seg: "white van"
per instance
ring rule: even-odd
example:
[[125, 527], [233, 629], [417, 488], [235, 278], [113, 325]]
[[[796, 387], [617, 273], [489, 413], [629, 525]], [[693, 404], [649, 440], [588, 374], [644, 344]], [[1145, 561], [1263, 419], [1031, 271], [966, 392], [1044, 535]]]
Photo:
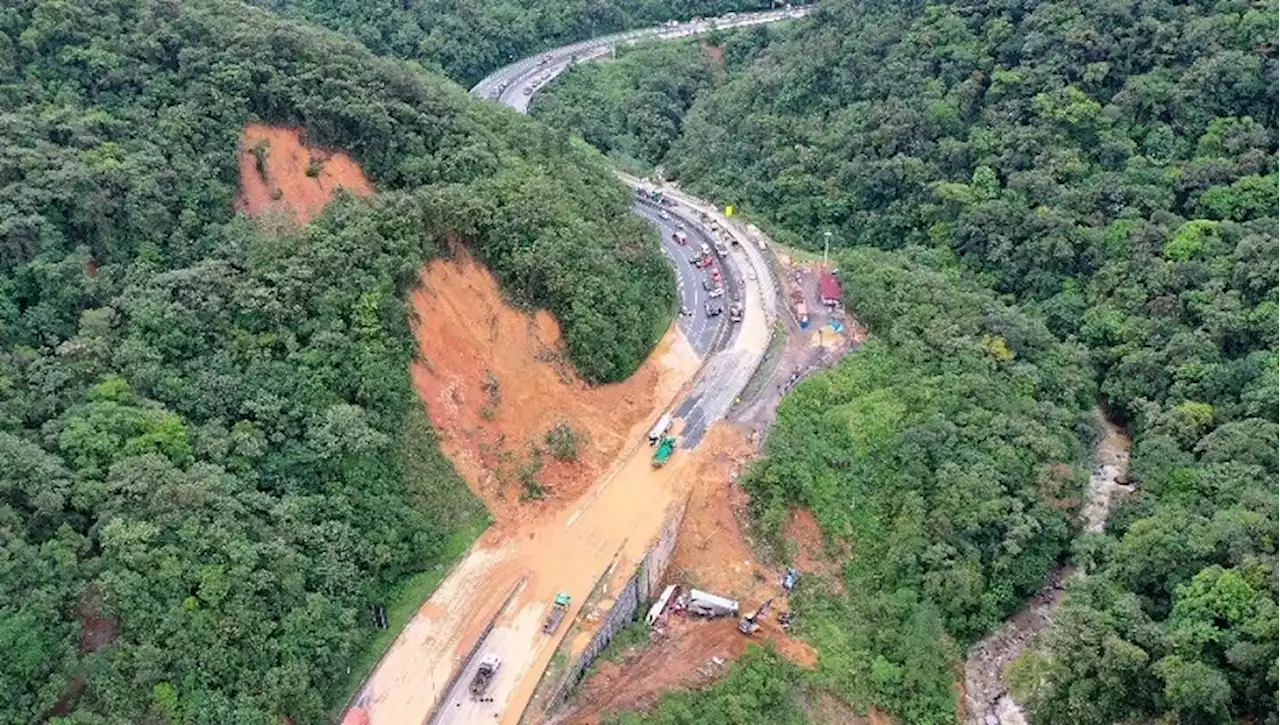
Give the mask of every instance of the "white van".
[[655, 445], [660, 441], [670, 428], [672, 424], [672, 417], [669, 413], [663, 415], [649, 432], [648, 439], [650, 445]]

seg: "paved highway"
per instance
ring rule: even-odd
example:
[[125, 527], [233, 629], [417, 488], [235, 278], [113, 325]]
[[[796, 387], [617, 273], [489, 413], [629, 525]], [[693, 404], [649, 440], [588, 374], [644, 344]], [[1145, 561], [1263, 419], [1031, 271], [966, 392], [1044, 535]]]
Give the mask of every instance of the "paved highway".
[[[403, 631], [365, 684], [349, 716], [367, 714], [375, 725], [430, 722], [436, 725], [490, 722], [511, 725], [519, 720], [554, 652], [600, 575], [617, 555], [629, 566], [638, 561], [660, 528], [677, 489], [672, 478], [681, 474], [681, 462], [658, 471], [651, 470], [647, 448], [637, 441], [638, 452], [629, 453], [578, 509], [544, 525], [534, 522], [497, 546], [472, 548]], [[680, 328], [704, 362], [687, 397], [677, 407], [682, 448], [696, 447], [712, 422], [724, 417], [762, 359], [776, 315], [776, 289], [766, 261], [744, 232], [710, 205], [671, 189], [663, 189], [671, 205], [656, 206], [638, 197], [633, 211], [656, 225], [678, 276], [682, 306], [694, 312], [681, 317]], [[606, 55], [614, 45], [646, 39], [675, 38], [708, 31], [714, 22], [699, 22], [643, 30], [580, 43], [508, 66], [480, 82], [471, 93], [498, 100], [523, 112], [536, 90], [575, 61]], [[729, 323], [727, 314], [706, 318], [702, 271], [689, 264], [695, 249], [715, 238], [702, 219], [711, 220], [739, 242], [720, 263], [729, 301], [737, 294], [744, 308], [742, 323]], [[504, 662], [484, 699], [475, 700], [465, 691], [478, 663], [462, 651], [498, 654]], [[574, 601], [563, 625], [551, 635], [540, 633], [539, 622], [557, 591], [569, 591]], [[809, 8], [718, 18], [714, 26], [730, 27], [783, 20], [805, 14]], [[691, 243], [687, 248], [670, 239], [682, 223]], [[516, 578], [521, 594], [500, 605]], [[640, 180], [618, 174], [633, 189], [645, 188]], [[487, 628], [488, 634], [469, 634]]]
[[[734, 325], [729, 320], [727, 312], [728, 304], [741, 295], [739, 281], [714, 254], [715, 268], [720, 269], [725, 286], [725, 294], [714, 299], [704, 287], [704, 280], [708, 279], [709, 272], [698, 268], [693, 264], [703, 243], [711, 247], [714, 240], [696, 218], [683, 215], [678, 209], [662, 208], [638, 201], [632, 210], [658, 228], [662, 237], [663, 249], [677, 272], [677, 285], [681, 299], [681, 314], [679, 321], [682, 331], [697, 355], [703, 358], [731, 341]], [[725, 310], [725, 314], [709, 317], [706, 313], [706, 305], [713, 300]], [[679, 231], [688, 236], [688, 245], [679, 245], [672, 236]]]
[[[757, 328], [745, 336], [733, 331], [727, 335], [717, 331], [718, 326], [732, 324], [720, 319], [717, 325], [707, 324], [704, 307], [698, 304], [702, 278], [699, 272], [676, 252], [680, 246], [670, 243], [670, 231], [659, 222], [667, 221], [646, 211], [650, 206], [638, 202], [635, 212], [660, 227], [664, 246], [677, 271], [683, 307], [691, 308], [695, 314], [681, 317], [680, 328], [705, 363], [697, 384], [675, 412], [675, 417], [683, 420], [680, 447], [695, 448], [709, 426], [726, 414], [762, 356], [773, 322], [773, 291], [753, 292], [754, 279], [765, 274], [755, 249], [735, 251], [725, 263], [724, 278], [737, 286], [726, 290], [742, 295], [745, 309], [743, 326], [755, 328], [764, 323], [763, 341]], [[708, 32], [713, 28], [725, 28], [775, 22], [802, 17], [812, 9], [812, 5], [783, 10], [741, 14], [697, 22], [680, 23], [603, 37], [556, 49], [509, 65], [488, 76], [471, 89], [472, 95], [493, 99], [524, 113], [538, 90], [575, 63], [607, 56], [615, 46], [649, 40], [674, 39]], [[712, 205], [680, 195], [679, 202], [667, 209], [669, 214], [680, 214], [689, 230], [691, 243], [697, 237], [710, 243], [715, 235], [700, 222], [702, 216], [717, 216]], [[720, 226], [738, 239], [744, 236], [720, 217]], [[632, 189], [640, 186], [637, 180], [626, 178]], [[743, 270], [760, 270], [746, 274], [752, 279], [744, 279]]]
[[769, 23], [802, 17], [810, 12], [812, 5], [781, 10], [738, 14], [697, 22], [693, 21], [626, 32], [589, 40], [556, 49], [513, 63], [494, 72], [471, 89], [473, 95], [497, 100], [521, 112], [526, 112], [533, 95], [540, 88], [575, 62], [598, 58], [608, 54], [618, 45], [628, 45], [647, 40], [677, 39], [710, 32], [714, 28], [722, 29]]

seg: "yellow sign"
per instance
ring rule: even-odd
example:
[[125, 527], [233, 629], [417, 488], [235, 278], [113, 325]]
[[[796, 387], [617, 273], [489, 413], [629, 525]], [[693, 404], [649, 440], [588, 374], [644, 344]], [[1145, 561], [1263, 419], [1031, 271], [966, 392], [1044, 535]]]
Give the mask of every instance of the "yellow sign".
[[725, 210], [725, 216], [728, 217], [734, 214], [735, 209], [734, 205], [726, 205]]

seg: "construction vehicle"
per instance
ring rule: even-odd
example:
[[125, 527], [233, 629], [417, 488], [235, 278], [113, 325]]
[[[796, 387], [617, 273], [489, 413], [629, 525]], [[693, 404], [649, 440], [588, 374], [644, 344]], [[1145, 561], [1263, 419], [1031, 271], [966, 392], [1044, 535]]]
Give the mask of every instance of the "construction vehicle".
[[675, 442], [675, 437], [667, 436], [662, 439], [652, 458], [651, 464], [654, 469], [663, 467], [670, 458], [674, 452]]
[[544, 633], [551, 634], [557, 629], [568, 610], [571, 601], [570, 594], [562, 592], [556, 596], [551, 609], [543, 623], [542, 630]]
[[745, 635], [752, 635], [761, 628], [759, 622], [764, 619], [773, 600], [770, 598], [763, 603], [760, 608], [753, 613], [744, 617], [740, 622], [738, 628], [741, 633]]
[[495, 655], [490, 654], [483, 658], [470, 684], [469, 690], [471, 695], [476, 698], [482, 697], [489, 687], [501, 664], [501, 660]]

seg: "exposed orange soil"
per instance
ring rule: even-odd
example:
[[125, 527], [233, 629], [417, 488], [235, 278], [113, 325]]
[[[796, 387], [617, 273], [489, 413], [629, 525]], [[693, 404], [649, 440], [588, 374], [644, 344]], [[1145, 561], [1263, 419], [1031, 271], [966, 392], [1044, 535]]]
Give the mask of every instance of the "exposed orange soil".
[[834, 545], [841, 550], [838, 557], [834, 558], [829, 554], [823, 533], [815, 516], [810, 510], [797, 508], [790, 511], [782, 529], [783, 537], [793, 544], [795, 566], [805, 575], [824, 575], [825, 581], [838, 592], [843, 592], [843, 577], [839, 561], [846, 560], [852, 555], [846, 544], [838, 542]]
[[699, 43], [701, 49], [708, 57], [713, 66], [717, 80], [723, 81], [725, 77], [725, 69], [723, 57], [724, 53], [722, 48], [705, 41]]
[[[665, 690], [702, 687], [727, 672], [727, 664], [741, 656], [749, 642], [772, 641], [786, 657], [806, 668], [817, 665], [817, 653], [807, 644], [786, 635], [777, 624], [777, 614], [789, 608], [780, 583], [782, 573], [758, 561], [752, 541], [744, 534], [739, 521], [746, 521], [748, 496], [735, 481], [754, 453], [745, 431], [721, 421], [712, 427], [698, 449], [696, 465], [689, 475], [690, 499], [665, 580], [737, 599], [746, 614], [773, 596], [773, 604], [758, 633], [750, 638], [738, 633], [736, 619], [707, 621], [669, 614], [666, 625], [651, 644], [627, 655], [621, 663], [602, 663], [586, 681], [564, 717], [555, 722], [596, 723], [607, 713], [623, 710], [643, 710], [653, 706]], [[724, 659], [724, 667], [711, 662], [713, 657]]]
[[722, 421], [711, 428], [699, 448], [699, 466], [694, 476], [690, 501], [666, 578], [670, 581], [738, 599], [748, 609], [758, 605], [757, 598], [766, 598], [779, 589], [781, 573], [759, 562], [752, 542], [745, 537], [739, 522], [747, 520], [749, 498], [735, 480], [755, 452], [743, 431]]
[[[505, 304], [494, 276], [459, 248], [452, 259], [434, 260], [421, 276], [422, 285], [412, 296], [422, 360], [412, 368], [413, 379], [441, 439], [443, 450], [476, 494], [484, 500], [499, 521], [527, 515], [529, 492], [524, 480], [536, 479], [543, 490], [543, 500], [534, 504], [540, 510], [555, 510], [577, 497], [614, 462], [625, 444], [634, 444], [657, 415], [656, 408], [669, 398], [685, 376], [668, 374], [670, 338], [624, 383], [589, 387], [563, 358], [563, 345], [558, 323], [544, 310], [529, 315]], [[568, 425], [580, 439], [577, 461], [556, 461], [549, 452], [545, 435], [560, 423]]]
[[693, 689], [707, 686], [728, 672], [731, 662], [741, 657], [751, 643], [772, 642], [787, 656], [796, 659], [795, 643], [769, 623], [752, 639], [737, 632], [737, 621], [732, 619], [706, 620], [672, 616], [661, 634], [655, 634], [649, 645], [626, 652], [620, 662], [601, 662], [575, 695], [572, 708], [552, 721], [558, 724], [597, 725], [611, 713], [626, 711], [645, 711], [654, 707], [665, 692], [677, 689]]
[[[241, 135], [239, 152], [240, 192], [236, 207], [252, 216], [258, 216], [268, 211], [278, 211], [305, 223], [317, 215], [332, 198], [338, 188], [343, 186], [356, 195], [371, 195], [374, 189], [357, 163], [343, 151], [326, 151], [303, 145], [297, 128], [277, 127], [254, 123], [246, 126]], [[262, 148], [266, 151], [263, 172], [258, 170], [254, 148]], [[315, 176], [308, 176], [306, 170], [314, 163], [320, 168]]]

